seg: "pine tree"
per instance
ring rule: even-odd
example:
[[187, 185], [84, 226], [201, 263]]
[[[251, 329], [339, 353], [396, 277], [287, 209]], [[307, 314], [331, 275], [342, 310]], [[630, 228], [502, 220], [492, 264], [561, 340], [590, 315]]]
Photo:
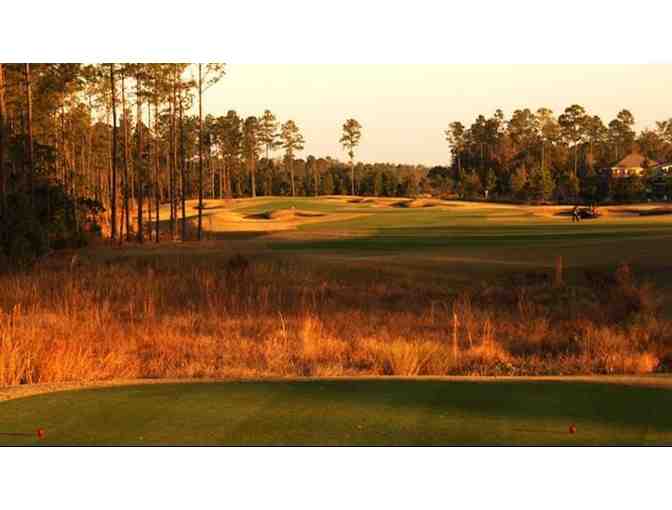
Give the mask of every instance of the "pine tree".
[[116, 210], [117, 208], [117, 145], [118, 141], [117, 130], [116, 101], [115, 63], [109, 64], [112, 116], [112, 140], [111, 159], [112, 163], [111, 184], [111, 238], [116, 240], [117, 232]]
[[490, 168], [487, 171], [484, 177], [483, 184], [483, 188], [485, 192], [486, 199], [488, 198], [491, 192], [496, 188], [497, 180], [495, 172]]
[[548, 170], [539, 167], [533, 171], [529, 181], [529, 187], [531, 198], [537, 201], [544, 201], [549, 199], [553, 193], [554, 185], [552, 178]]
[[259, 138], [259, 123], [256, 117], [251, 116], [246, 119], [243, 125], [242, 142], [242, 151], [244, 155], [251, 183], [251, 196], [256, 198], [256, 166], [261, 146], [261, 142]]
[[511, 185], [512, 193], [517, 197], [523, 199], [526, 197], [527, 186], [528, 182], [528, 178], [527, 173], [524, 167], [519, 167], [511, 177]]
[[258, 128], [259, 132], [258, 137], [260, 142], [264, 145], [266, 153], [266, 160], [270, 159], [270, 152], [276, 148], [279, 144], [278, 139], [278, 124], [274, 115], [269, 110], [265, 110], [263, 116], [259, 119]]
[[351, 173], [351, 179], [352, 195], [355, 195], [355, 183], [354, 162], [355, 148], [359, 145], [361, 137], [361, 131], [362, 127], [357, 120], [350, 118], [342, 125], [343, 133], [341, 137], [340, 142], [345, 150], [346, 150], [350, 159]]
[[289, 165], [291, 180], [291, 190], [292, 196], [296, 196], [293, 162], [294, 158], [296, 152], [303, 150], [305, 141], [298, 127], [293, 120], [289, 120], [282, 125], [281, 132], [282, 146], [285, 150], [285, 156], [288, 167]]

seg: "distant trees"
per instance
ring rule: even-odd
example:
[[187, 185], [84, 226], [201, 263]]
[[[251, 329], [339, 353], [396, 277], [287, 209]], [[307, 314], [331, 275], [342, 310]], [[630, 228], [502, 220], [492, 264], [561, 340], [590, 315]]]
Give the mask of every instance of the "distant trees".
[[447, 130], [444, 131], [445, 137], [450, 145], [453, 157], [453, 161], [457, 163], [457, 168], [459, 172], [461, 169], [461, 155], [465, 149], [465, 129], [461, 122], [452, 122]]
[[356, 119], [350, 118], [342, 125], [342, 135], [340, 139], [340, 142], [350, 158], [351, 174], [351, 194], [356, 195], [355, 188], [354, 157], [356, 148], [360, 142], [362, 133], [361, 132], [362, 127]]
[[256, 198], [256, 182], [255, 177], [257, 160], [261, 149], [262, 143], [259, 137], [259, 122], [256, 117], [252, 116], [245, 119], [243, 126], [242, 139], [242, 149], [251, 181], [251, 196]]
[[511, 189], [512, 193], [515, 198], [523, 199], [526, 198], [525, 194], [528, 182], [528, 177], [526, 169], [523, 167], [518, 167], [514, 172], [511, 178]]
[[556, 142], [560, 136], [560, 127], [553, 115], [553, 111], [550, 109], [542, 107], [536, 111], [536, 125], [541, 146], [541, 158], [540, 165], [542, 169], [547, 168], [546, 159], [546, 146], [548, 142]]
[[298, 127], [293, 120], [289, 120], [281, 126], [281, 130], [280, 137], [282, 141], [282, 146], [285, 150], [285, 160], [290, 170], [291, 182], [291, 190], [292, 196], [296, 196], [295, 180], [294, 175], [294, 157], [296, 152], [303, 150], [305, 141]]
[[533, 171], [529, 181], [530, 198], [534, 201], [542, 202], [550, 199], [554, 189], [554, 184], [549, 172], [544, 168], [538, 167]]
[[575, 176], [577, 175], [578, 165], [578, 155], [580, 143], [585, 140], [586, 132], [586, 126], [588, 119], [585, 109], [579, 105], [575, 104], [565, 109], [565, 112], [557, 119], [560, 126], [563, 137], [571, 143], [573, 147], [574, 159], [574, 167], [573, 171]]
[[614, 159], [620, 159], [632, 150], [635, 141], [636, 135], [633, 128], [635, 121], [634, 117], [629, 110], [625, 109], [619, 112], [616, 118], [609, 123], [608, 130], [609, 141], [614, 148]]
[[278, 125], [276, 117], [269, 110], [265, 110], [262, 116], [260, 117], [258, 125], [258, 136], [260, 143], [264, 145], [266, 159], [270, 160], [270, 152], [279, 146], [278, 137]]
[[[483, 192], [502, 198], [513, 198], [519, 200], [601, 201], [609, 199], [624, 200], [626, 196], [643, 196], [652, 185], [643, 186], [645, 191], [638, 192], [639, 183], [617, 183], [620, 191], [616, 194], [615, 179], [611, 178], [609, 169], [630, 152], [640, 152], [653, 160], [663, 162], [672, 161], [672, 120], [658, 122], [655, 128], [635, 133], [633, 114], [625, 108], [607, 124], [598, 116], [590, 113], [581, 105], [574, 104], [565, 109], [558, 118], [547, 108], [515, 110], [508, 121], [499, 109], [492, 116], [478, 115], [468, 128], [459, 122], [451, 122], [443, 133], [450, 146], [453, 189], [461, 196], [474, 189], [473, 174], [479, 175]], [[665, 187], [659, 181], [655, 186], [660, 195]], [[629, 193], [624, 190], [634, 187], [635, 192]], [[434, 185], [435, 192], [441, 192]]]

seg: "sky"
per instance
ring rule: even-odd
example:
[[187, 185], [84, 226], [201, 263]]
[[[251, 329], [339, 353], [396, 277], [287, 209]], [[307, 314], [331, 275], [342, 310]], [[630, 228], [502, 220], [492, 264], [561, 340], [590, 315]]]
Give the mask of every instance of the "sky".
[[361, 144], [355, 157], [361, 161], [435, 165], [450, 162], [449, 148], [443, 133], [450, 122], [459, 121], [468, 127], [478, 114], [489, 116], [500, 107], [508, 118], [515, 109], [549, 107], [558, 115], [570, 104], [579, 103], [592, 114], [600, 115], [606, 125], [624, 107], [635, 115], [637, 130], [655, 127], [655, 121], [672, 118], [672, 64], [612, 65], [435, 65], [293, 64], [229, 64], [225, 77], [205, 93], [203, 110], [219, 116], [234, 108], [240, 116], [259, 115], [269, 108], [281, 123], [292, 118], [300, 128], [306, 140], [305, 151], [298, 156], [347, 158], [339, 143], [342, 126], [346, 119], [354, 117], [363, 125]]

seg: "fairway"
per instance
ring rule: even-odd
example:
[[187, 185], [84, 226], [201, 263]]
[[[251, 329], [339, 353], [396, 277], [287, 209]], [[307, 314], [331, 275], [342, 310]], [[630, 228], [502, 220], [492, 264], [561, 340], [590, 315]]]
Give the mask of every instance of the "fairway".
[[[143, 246], [129, 245], [122, 252], [113, 248], [96, 246], [81, 252], [82, 258], [93, 262], [146, 259], [170, 256], [182, 257], [186, 260], [213, 260], [241, 253], [256, 260], [288, 264], [321, 274], [323, 279], [340, 279], [375, 285], [380, 282], [396, 281], [427, 288], [450, 289], [468, 288], [479, 282], [501, 280], [527, 272], [551, 274], [558, 256], [562, 257], [566, 282], [582, 282], [586, 271], [613, 272], [618, 265], [626, 263], [639, 275], [663, 289], [672, 288], [672, 214], [645, 215], [649, 211], [667, 211], [670, 206], [663, 204], [601, 207], [601, 218], [575, 224], [567, 214], [571, 206], [542, 206], [435, 200], [413, 201], [401, 198], [329, 196], [325, 197], [264, 197], [229, 200], [206, 200], [203, 221], [206, 243], [147, 243]], [[187, 211], [189, 229], [193, 235], [197, 216], [196, 201], [189, 201]], [[161, 214], [165, 229], [168, 225], [169, 208], [164, 205]], [[421, 207], [399, 206], [410, 202], [420, 203]]]
[[[0, 445], [32, 444], [231, 445], [374, 445], [547, 444], [570, 445], [593, 444], [672, 444], [672, 391], [668, 388], [606, 383], [515, 380], [492, 381], [380, 380], [335, 380], [156, 384], [60, 392], [18, 399], [0, 403]], [[39, 427], [46, 429], [46, 437], [38, 441], [34, 431]], [[576, 434], [570, 434], [568, 428], [573, 423], [577, 428]]]
[[[572, 206], [537, 206], [437, 200], [413, 200], [398, 198], [329, 196], [310, 198], [273, 197], [227, 200], [206, 200], [203, 221], [205, 236], [211, 243], [202, 251], [213, 256], [220, 251], [249, 253], [268, 258], [297, 260], [337, 273], [344, 264], [351, 264], [353, 269], [384, 271], [389, 276], [411, 274], [416, 278], [429, 271], [429, 280], [443, 279], [451, 284], [526, 270], [547, 270], [553, 267], [557, 256], [563, 256], [564, 266], [570, 273], [590, 268], [611, 270], [619, 264], [625, 262], [655, 278], [658, 284], [672, 284], [668, 271], [672, 254], [672, 215], [665, 204], [644, 204], [637, 206], [603, 206], [600, 218], [575, 224], [567, 214]], [[193, 254], [200, 249], [190, 244], [179, 247], [162, 244], [140, 248], [128, 247], [125, 257], [176, 252]], [[189, 201], [187, 211], [191, 230], [197, 217], [196, 201]], [[119, 253], [96, 249], [89, 252], [94, 258], [119, 257]], [[164, 205], [161, 215], [167, 226], [169, 211]]]

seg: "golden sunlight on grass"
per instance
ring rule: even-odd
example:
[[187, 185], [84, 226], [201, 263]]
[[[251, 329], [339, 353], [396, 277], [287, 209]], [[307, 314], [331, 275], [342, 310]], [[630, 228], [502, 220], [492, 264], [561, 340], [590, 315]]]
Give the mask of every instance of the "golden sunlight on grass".
[[[648, 311], [655, 299], [652, 289], [623, 280], [605, 292], [595, 290], [602, 303], [570, 316], [564, 315], [564, 293], [577, 291], [539, 284], [512, 291], [510, 286], [488, 288], [480, 295], [464, 293], [436, 302], [421, 285], [413, 289], [394, 282], [355, 285], [339, 279], [323, 280], [306, 268], [284, 263], [246, 261], [241, 257], [187, 265], [183, 259], [149, 259], [102, 265], [75, 265], [70, 269], [42, 269], [30, 274], [3, 274], [0, 321], [0, 385], [46, 382], [107, 380], [117, 378], [206, 378], [257, 376], [442, 375], [452, 374], [507, 375], [618, 373], [650, 373], [669, 357], [672, 333], [670, 324]], [[607, 321], [606, 316], [631, 316], [627, 322]]]

